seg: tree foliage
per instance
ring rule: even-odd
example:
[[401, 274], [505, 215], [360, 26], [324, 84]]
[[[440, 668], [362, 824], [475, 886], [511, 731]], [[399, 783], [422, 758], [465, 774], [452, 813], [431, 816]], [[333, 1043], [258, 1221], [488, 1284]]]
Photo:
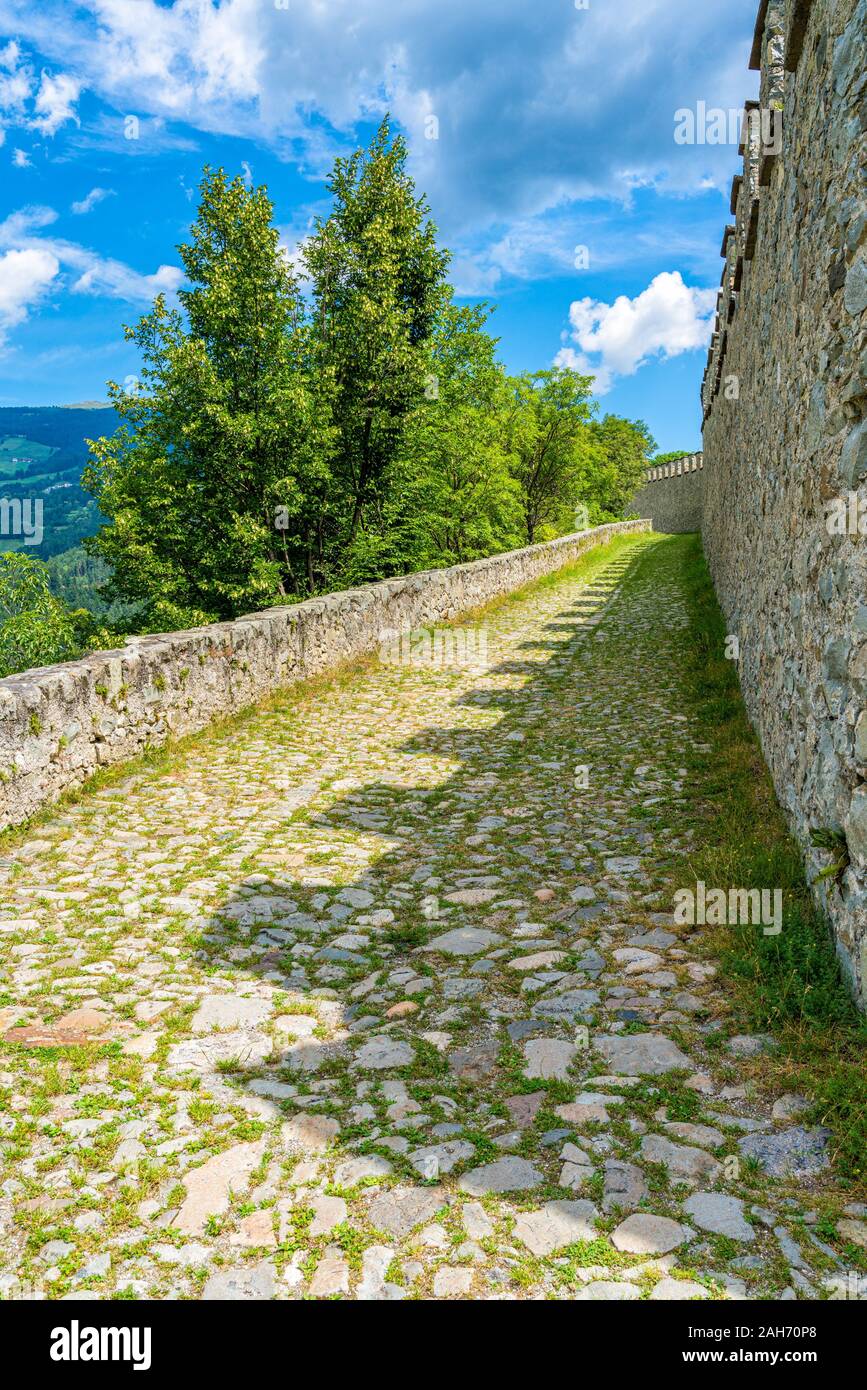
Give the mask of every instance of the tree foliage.
[[87, 610], [70, 610], [50, 592], [48, 566], [37, 557], [19, 551], [0, 554], [0, 677], [73, 659], [88, 651], [117, 645], [117, 635], [101, 625]]
[[109, 384], [121, 425], [115, 434], [95, 440], [85, 482], [107, 522], [87, 547], [112, 573], [105, 598], [130, 605], [142, 630], [194, 624], [385, 576], [469, 560], [624, 515], [654, 445], [644, 423], [596, 416], [590, 378], [561, 367], [509, 377], [498, 359], [488, 305], [457, 305], [447, 281], [449, 254], [440, 248], [428, 208], [406, 170], [406, 147], [385, 120], [367, 150], [336, 160], [330, 184], [332, 206], [301, 249], [301, 282], [280, 244], [268, 192], [206, 167], [189, 240], [179, 248], [186, 278], [177, 308], [158, 297], [149, 313], [125, 332], [141, 351], [142, 373], [135, 390]]
[[310, 570], [309, 536], [328, 493], [330, 437], [329, 377], [311, 371], [309, 336], [296, 281], [272, 223], [273, 207], [264, 189], [248, 190], [242, 180], [206, 168], [201, 187], [201, 203], [189, 242], [178, 248], [190, 287], [179, 292], [182, 310], [168, 308], [163, 295], [127, 335], [139, 348], [143, 363], [141, 378], [133, 390], [109, 382], [110, 397], [123, 423], [113, 436], [96, 440], [85, 482], [110, 520], [87, 547], [112, 565], [116, 591], [125, 598], [148, 602], [148, 620], [178, 626], [268, 605], [303, 590]]
[[[406, 171], [406, 146], [401, 136], [391, 139], [388, 119], [384, 120], [368, 151], [337, 159], [329, 185], [334, 205], [328, 218], [320, 220], [302, 252], [313, 290], [312, 333], [316, 366], [333, 381], [333, 416], [337, 438], [328, 504], [319, 514], [320, 556], [336, 540], [357, 577], [376, 577], [380, 567], [371, 540], [381, 531], [386, 502], [386, 476], [401, 452], [407, 420], [423, 399], [429, 373], [429, 342], [449, 295], [445, 274], [450, 256], [436, 245], [436, 230]], [[369, 543], [356, 545], [366, 520]]]

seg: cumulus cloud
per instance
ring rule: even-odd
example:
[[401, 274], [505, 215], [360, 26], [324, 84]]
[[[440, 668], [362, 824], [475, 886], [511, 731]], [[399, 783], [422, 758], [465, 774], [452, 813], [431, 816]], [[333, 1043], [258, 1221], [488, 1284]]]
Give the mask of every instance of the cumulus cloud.
[[177, 0], [171, 5], [153, 0], [91, 0], [72, 8], [62, 0], [2, 0], [17, 32], [96, 91], [116, 111], [185, 122], [201, 130], [263, 140], [318, 178], [336, 150], [355, 140], [355, 125], [390, 108], [410, 138], [413, 171], [428, 194], [447, 235], [540, 215], [574, 200], [602, 196], [628, 201], [636, 188], [650, 186], [680, 195], [729, 182], [734, 152], [726, 146], [676, 146], [673, 113], [702, 99], [715, 106], [740, 108], [747, 91], [746, 62], [756, 0], [732, 0], [724, 12], [686, 0], [619, 0], [578, 10], [566, 0], [534, 7], [523, 0], [370, 0], [294, 0], [284, 9], [256, 0]]
[[717, 291], [686, 286], [679, 272], [663, 272], [655, 277], [644, 291], [634, 298], [620, 296], [611, 304], [586, 298], [572, 302], [569, 312], [569, 344], [560, 350], [555, 361], [559, 364], [594, 375], [597, 394], [605, 394], [618, 376], [632, 375], [648, 361], [674, 357], [689, 351], [706, 347], [709, 340]]
[[45, 230], [57, 220], [57, 213], [49, 207], [36, 206], [22, 209], [6, 218], [0, 225], [0, 249], [7, 247], [10, 255], [31, 254], [43, 258], [38, 264], [47, 265], [46, 256], [64, 275], [64, 279], [73, 293], [106, 296], [138, 305], [147, 305], [159, 293], [173, 296], [184, 279], [180, 267], [162, 264], [153, 273], [142, 273], [120, 261], [105, 257], [78, 243], [45, 234]]
[[26, 152], [19, 148], [13, 150], [12, 162], [14, 167], [19, 168], [23, 168], [32, 167], [32, 162]]
[[44, 69], [37, 85], [32, 65], [16, 41], [10, 41], [0, 49], [0, 144], [4, 143], [6, 128], [18, 126], [25, 127], [48, 137], [54, 136], [61, 127], [70, 121], [78, 122], [75, 107], [81, 91], [81, 83], [69, 73], [61, 72], [56, 74]]
[[62, 73], [55, 75], [43, 70], [39, 87], [34, 102], [34, 114], [30, 122], [31, 127], [46, 136], [52, 136], [68, 121], [77, 121], [75, 106], [80, 94], [80, 83], [68, 74]]
[[72, 202], [71, 211], [77, 215], [83, 215], [88, 213], [96, 206], [107, 198], [114, 195], [114, 190], [105, 189], [100, 187], [94, 187], [82, 200]]
[[50, 250], [35, 248], [9, 250], [0, 255], [0, 345], [4, 342], [9, 330], [24, 322], [30, 309], [41, 300], [58, 275], [61, 266], [57, 258]]

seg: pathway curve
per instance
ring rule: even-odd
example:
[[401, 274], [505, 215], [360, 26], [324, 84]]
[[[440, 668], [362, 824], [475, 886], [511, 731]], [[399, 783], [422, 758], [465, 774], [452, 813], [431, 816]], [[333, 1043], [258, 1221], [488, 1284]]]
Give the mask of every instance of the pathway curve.
[[[680, 680], [685, 618], [679, 585], [680, 542], [643, 538], [625, 544], [588, 579], [562, 575], [486, 613], [470, 664], [370, 664], [283, 700], [83, 799], [31, 833], [0, 865], [0, 1293], [104, 1297], [124, 1289], [139, 1297], [550, 1298], [810, 1297], [838, 1264], [817, 1230], [810, 1193], [825, 1181], [822, 1136], [798, 1127], [795, 1097], [772, 1109], [750, 1091], [750, 1055], [761, 1039], [708, 1048], [726, 1007], [699, 938], [672, 924], [671, 875], [690, 843], [688, 758], [696, 751]], [[764, 1182], [756, 1158], [783, 1177]]]

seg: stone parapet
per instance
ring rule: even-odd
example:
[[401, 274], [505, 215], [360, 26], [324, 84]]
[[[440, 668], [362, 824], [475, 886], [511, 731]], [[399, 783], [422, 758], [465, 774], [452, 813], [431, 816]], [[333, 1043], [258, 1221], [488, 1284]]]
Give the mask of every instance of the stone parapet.
[[455, 567], [409, 575], [191, 630], [132, 638], [123, 649], [93, 654], [77, 661], [32, 670], [0, 680], [0, 829], [23, 822], [68, 791], [77, 790], [97, 769], [127, 760], [169, 738], [199, 731], [218, 718], [236, 713], [301, 680], [326, 673], [345, 662], [374, 653], [400, 634], [448, 622], [572, 562], [589, 550], [617, 536], [650, 530], [647, 519], [610, 524]]

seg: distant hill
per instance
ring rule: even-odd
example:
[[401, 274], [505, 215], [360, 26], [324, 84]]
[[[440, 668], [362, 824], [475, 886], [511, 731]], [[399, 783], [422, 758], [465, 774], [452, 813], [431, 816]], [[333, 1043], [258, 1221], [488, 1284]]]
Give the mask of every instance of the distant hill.
[[83, 537], [96, 533], [101, 519], [96, 503], [80, 486], [81, 473], [89, 455], [85, 439], [113, 433], [120, 423], [113, 408], [95, 401], [60, 407], [0, 407], [0, 500], [41, 499], [43, 510], [43, 539], [39, 545], [25, 546], [21, 537], [1, 534], [5, 512], [0, 514], [0, 550], [23, 549], [50, 563], [55, 592], [75, 606], [88, 606], [101, 613], [104, 608], [95, 595], [96, 584], [105, 578], [104, 568], [84, 554], [79, 545]]

